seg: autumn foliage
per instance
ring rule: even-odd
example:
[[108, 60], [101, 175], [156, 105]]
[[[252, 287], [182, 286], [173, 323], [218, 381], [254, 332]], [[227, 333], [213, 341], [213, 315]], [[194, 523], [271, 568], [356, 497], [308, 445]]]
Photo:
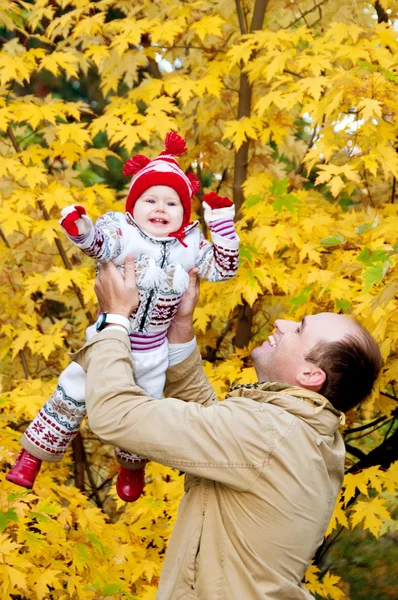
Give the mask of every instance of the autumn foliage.
[[1, 440], [0, 451], [0, 598], [72, 600], [154, 600], [165, 548], [183, 491], [181, 473], [151, 463], [145, 497], [130, 506], [119, 501], [113, 484], [117, 468], [111, 448], [100, 443], [86, 427], [62, 463], [44, 467], [32, 492], [5, 482], [5, 473], [18, 451], [20, 434], [53, 390], [59, 373], [69, 362], [68, 352], [82, 346], [86, 326], [94, 320], [97, 308], [93, 287], [95, 264], [67, 241], [58, 224], [60, 209], [71, 203], [82, 204], [92, 219], [109, 210], [123, 210], [127, 182], [122, 173], [123, 163], [135, 152], [156, 156], [169, 129], [177, 131], [188, 140], [188, 152], [180, 161], [185, 169], [191, 168], [202, 182], [195, 209], [200, 219], [200, 198], [210, 190], [234, 198], [238, 214], [236, 225], [241, 241], [241, 262], [238, 275], [232, 281], [202, 285], [196, 327], [208, 377], [221, 397], [231, 384], [255, 379], [248, 358], [250, 349], [271, 333], [273, 320], [281, 316], [299, 320], [306, 314], [325, 310], [353, 314], [371, 331], [380, 344], [385, 364], [376, 390], [367, 403], [346, 416], [347, 476], [324, 544], [307, 574], [307, 587], [320, 598], [347, 599], [340, 578], [322, 567], [322, 559], [340, 529], [364, 528], [377, 537], [394, 532], [393, 498], [397, 483], [397, 417], [398, 259], [397, 33], [398, 3], [392, 0], [339, 2], [335, 0], [194, 0], [186, 3], [179, 0], [40, 0], [27, 2], [0, 0], [0, 176], [0, 300]]

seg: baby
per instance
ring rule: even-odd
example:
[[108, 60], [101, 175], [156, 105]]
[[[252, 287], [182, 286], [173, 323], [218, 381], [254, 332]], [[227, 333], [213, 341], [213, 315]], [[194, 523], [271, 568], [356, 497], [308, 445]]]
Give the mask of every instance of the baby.
[[[71, 241], [98, 263], [112, 261], [121, 269], [127, 255], [134, 255], [137, 285], [140, 299], [138, 309], [128, 318], [101, 312], [96, 324], [86, 330], [87, 339], [110, 323], [117, 327], [125, 327], [129, 332], [136, 382], [151, 396], [158, 399], [162, 397], [169, 360], [167, 332], [170, 323], [176, 313], [182, 296], [188, 286], [190, 269], [197, 268], [200, 278], [213, 282], [231, 279], [237, 272], [239, 256], [239, 239], [233, 226], [234, 206], [229, 199], [213, 193], [204, 196], [204, 217], [210, 231], [213, 244], [206, 240], [198, 227], [198, 222], [190, 222], [192, 196], [199, 190], [199, 182], [192, 173], [185, 174], [174, 157], [186, 152], [185, 141], [173, 132], [166, 136], [164, 151], [152, 161], [143, 155], [137, 155], [127, 161], [123, 170], [126, 176], [133, 175], [126, 203], [126, 213], [111, 212], [99, 217], [95, 226], [82, 206], [69, 206], [61, 211], [62, 219], [60, 223]], [[77, 433], [85, 414], [85, 374], [77, 363], [72, 362], [60, 375], [56, 389], [22, 436], [22, 449], [6, 479], [24, 487], [32, 488], [43, 461], [57, 462], [62, 459], [69, 444]], [[135, 501], [143, 492], [146, 459], [119, 449], [115, 450], [116, 457], [121, 466], [116, 483], [117, 494], [125, 501]]]

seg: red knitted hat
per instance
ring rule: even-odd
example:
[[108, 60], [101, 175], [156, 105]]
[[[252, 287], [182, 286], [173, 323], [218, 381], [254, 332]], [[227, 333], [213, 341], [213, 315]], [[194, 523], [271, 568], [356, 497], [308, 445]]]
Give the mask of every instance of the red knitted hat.
[[135, 203], [140, 196], [150, 187], [158, 185], [165, 185], [174, 189], [178, 194], [182, 204], [184, 213], [182, 225], [179, 231], [169, 235], [181, 238], [181, 233], [190, 220], [191, 208], [191, 198], [199, 189], [199, 181], [193, 173], [189, 172], [185, 174], [174, 157], [183, 155], [187, 150], [185, 140], [173, 131], [166, 135], [165, 144], [165, 149], [159, 156], [152, 160], [142, 155], [136, 155], [127, 161], [122, 172], [126, 177], [134, 174], [126, 202], [126, 211], [132, 215]]

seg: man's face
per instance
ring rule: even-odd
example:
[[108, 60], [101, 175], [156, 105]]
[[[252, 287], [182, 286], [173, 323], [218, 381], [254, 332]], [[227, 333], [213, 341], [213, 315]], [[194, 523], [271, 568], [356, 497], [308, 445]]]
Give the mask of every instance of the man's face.
[[182, 224], [183, 218], [183, 207], [179, 196], [175, 190], [168, 186], [159, 185], [148, 188], [137, 200], [134, 206], [133, 212], [133, 216], [138, 226], [147, 233], [152, 236], [161, 238], [166, 237], [171, 233], [178, 231]]
[[273, 381], [301, 386], [316, 391], [320, 389], [326, 377], [324, 372], [314, 364], [304, 359], [319, 341], [330, 342], [340, 341], [348, 335], [358, 335], [358, 328], [354, 322], [344, 316], [331, 313], [320, 313], [315, 315], [307, 316], [300, 322], [281, 320], [275, 320], [275, 332], [259, 347], [252, 351], [253, 362], [259, 381]]

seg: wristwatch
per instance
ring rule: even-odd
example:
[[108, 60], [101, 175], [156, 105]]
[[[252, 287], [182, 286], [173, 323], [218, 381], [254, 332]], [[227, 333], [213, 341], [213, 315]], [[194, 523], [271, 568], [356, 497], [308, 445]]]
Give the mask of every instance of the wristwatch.
[[104, 312], [98, 318], [96, 324], [96, 329], [98, 333], [103, 330], [107, 324], [116, 324], [125, 327], [128, 333], [130, 332], [130, 323], [129, 319], [121, 315], [108, 313]]

